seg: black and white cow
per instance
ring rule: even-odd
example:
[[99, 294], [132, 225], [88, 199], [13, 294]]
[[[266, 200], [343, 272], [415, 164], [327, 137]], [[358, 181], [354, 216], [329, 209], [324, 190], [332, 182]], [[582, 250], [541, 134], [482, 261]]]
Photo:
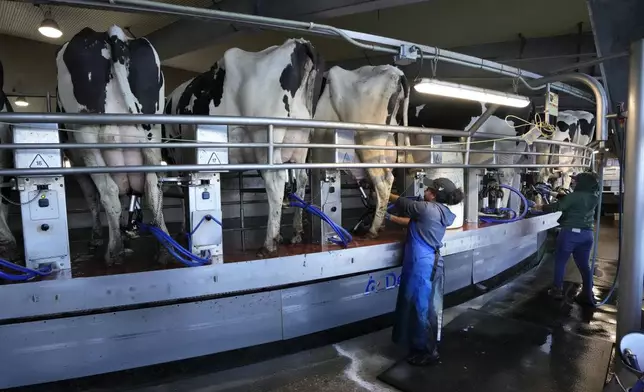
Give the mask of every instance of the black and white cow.
[[[589, 112], [583, 111], [569, 111], [560, 111], [557, 117], [556, 128], [550, 138], [552, 140], [573, 143], [582, 146], [586, 146], [593, 140], [595, 131], [595, 116]], [[562, 180], [562, 187], [567, 189], [570, 187], [571, 177], [576, 168], [572, 167], [562, 167], [554, 170], [545, 168], [540, 171], [540, 181], [545, 182], [554, 177], [560, 177]], [[549, 163], [566, 165], [579, 164], [581, 167], [581, 159], [577, 157], [539, 156], [537, 162], [543, 164]], [[537, 145], [537, 152], [552, 152], [560, 154], [576, 155], [580, 155], [583, 153], [570, 146], [555, 146]]]
[[[8, 188], [3, 188], [0, 191], [4, 197], [0, 203], [0, 257], [15, 259], [19, 252], [15, 238], [10, 229], [8, 223], [8, 214], [10, 206], [8, 202]], [[4, 84], [4, 71], [2, 63], [0, 61], [0, 112], [13, 112], [13, 109], [6, 95], [3, 90]], [[13, 142], [11, 126], [5, 123], [0, 123], [0, 143], [5, 144], [10, 144]], [[9, 168], [13, 167], [13, 151], [4, 149], [0, 151], [0, 168]], [[0, 183], [5, 183], [7, 179], [0, 177]]]
[[[322, 61], [312, 44], [302, 39], [289, 39], [281, 45], [271, 47], [259, 52], [249, 52], [236, 48], [227, 50], [222, 58], [206, 72], [182, 84], [171, 94], [166, 107], [166, 113], [175, 114], [215, 115], [312, 119], [322, 79]], [[287, 170], [263, 170], [259, 172], [264, 179], [269, 206], [268, 226], [264, 245], [258, 253], [259, 258], [275, 255], [280, 239], [280, 227], [285, 185], [288, 179]], [[267, 143], [267, 127], [230, 126], [228, 138], [231, 143], [251, 142]], [[233, 164], [248, 163], [268, 163], [267, 149], [234, 148], [229, 150], [229, 162]], [[275, 143], [309, 143], [311, 129], [276, 127], [273, 134]], [[274, 150], [273, 163], [305, 163], [308, 149], [278, 148]], [[195, 126], [165, 126], [166, 137], [174, 139], [195, 140]], [[187, 149], [169, 149], [167, 158], [173, 163], [188, 162]], [[296, 170], [296, 193], [303, 198], [308, 177], [305, 170]], [[294, 222], [295, 235], [291, 242], [301, 242], [303, 231], [301, 215]]]
[[[130, 39], [119, 26], [111, 26], [106, 33], [86, 28], [77, 34], [58, 51], [56, 59], [57, 69], [57, 93], [59, 110], [68, 113], [111, 113], [162, 114], [164, 103], [164, 80], [157, 53], [146, 38]], [[118, 174], [94, 174], [90, 175], [95, 191], [87, 176], [78, 179], [84, 194], [89, 203], [94, 219], [94, 232], [100, 231], [99, 200], [106, 212], [109, 230], [109, 241], [105, 258], [108, 265], [122, 260], [125, 253], [120, 230], [121, 204], [119, 197], [128, 194], [144, 195], [144, 201], [152, 211], [154, 223], [167, 233], [162, 210], [162, 198], [157, 173], [122, 173]], [[140, 143], [161, 142], [161, 126], [151, 124], [123, 125], [89, 125], [65, 124], [66, 128], [77, 130], [67, 135], [70, 141], [80, 143], [115, 143], [119, 142]], [[76, 166], [80, 165], [91, 167], [133, 165], [161, 165], [161, 149], [142, 148], [138, 149], [115, 148], [107, 150], [90, 149], [66, 151], [70, 161]]]
[[[324, 85], [315, 115], [315, 120], [361, 123], [397, 125], [398, 118], [402, 117], [402, 125], [407, 125], [407, 114], [409, 103], [409, 85], [403, 71], [389, 64], [380, 66], [366, 66], [353, 70], [346, 70], [337, 66], [331, 68], [326, 75]], [[369, 169], [350, 170], [353, 177], [358, 181], [365, 178], [373, 185], [377, 199], [377, 209], [368, 233], [369, 237], [375, 238], [383, 224], [384, 216], [394, 179], [392, 169], [371, 168]], [[396, 146], [394, 133], [355, 131], [353, 137], [356, 145]], [[395, 163], [397, 159], [396, 150], [375, 150], [357, 149], [354, 162], [375, 163]], [[334, 130], [326, 129], [314, 130], [314, 143], [334, 144]], [[316, 162], [330, 162], [322, 156], [329, 149], [314, 149], [311, 158]]]
[[[409, 111], [409, 126], [458, 130], [468, 130], [486, 109], [486, 105], [479, 102], [463, 100], [437, 96], [417, 94], [414, 99], [424, 103], [413, 105]], [[531, 104], [524, 108], [500, 107], [494, 113], [479, 129], [477, 133], [499, 134], [503, 137], [521, 136], [531, 128], [515, 118], [530, 121], [534, 116], [534, 109]], [[463, 169], [436, 168], [424, 170], [429, 178], [444, 177], [450, 178], [459, 186], [463, 185], [464, 177]], [[500, 140], [496, 142], [496, 150], [508, 152], [523, 152], [526, 148], [525, 143], [521, 142]], [[470, 154], [470, 164], [491, 164], [493, 157], [492, 153], [474, 152]], [[454, 163], [459, 164], [465, 161], [462, 153], [445, 153], [436, 153], [443, 163]], [[510, 185], [514, 182], [517, 171], [511, 168], [504, 168], [499, 170], [501, 174], [501, 184]], [[523, 156], [519, 155], [502, 154], [497, 156], [497, 164], [518, 164]], [[465, 145], [457, 138], [442, 137], [442, 148], [464, 149]], [[410, 138], [410, 145], [430, 145], [431, 135], [414, 134]], [[421, 151], [415, 151], [411, 154], [414, 162], [430, 162], [429, 152]], [[473, 143], [470, 148], [483, 151], [490, 151], [492, 147], [491, 143]], [[507, 205], [509, 193], [505, 192], [503, 203]]]

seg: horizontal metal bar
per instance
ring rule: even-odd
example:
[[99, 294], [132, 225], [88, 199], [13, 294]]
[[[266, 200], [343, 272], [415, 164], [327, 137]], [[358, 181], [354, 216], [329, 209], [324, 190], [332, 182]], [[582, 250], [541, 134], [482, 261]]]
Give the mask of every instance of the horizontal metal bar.
[[24, 169], [0, 169], [0, 176], [14, 176], [31, 177], [57, 175], [91, 174], [106, 173], [156, 173], [180, 171], [209, 172], [228, 171], [261, 170], [317, 169], [393, 168], [512, 168], [552, 168], [575, 167], [585, 167], [580, 164], [561, 165], [553, 164], [461, 164], [391, 163], [307, 163], [297, 164], [289, 163], [287, 164], [234, 164], [212, 165], [164, 165], [130, 166], [92, 167], [52, 168]]
[[49, 98], [51, 99], [56, 98], [56, 94], [50, 94], [52, 95], [48, 96], [45, 94], [27, 94], [7, 93], [9, 94], [4, 94], [8, 97], [13, 98], [22, 97], [26, 99], [33, 98], [40, 98], [44, 99]]
[[296, 128], [341, 129], [360, 131], [369, 131], [399, 133], [434, 134], [444, 136], [463, 137], [468, 135], [466, 131], [387, 125], [350, 123], [310, 120], [303, 120], [280, 118], [272, 118], [229, 116], [170, 115], [160, 114], [149, 115], [145, 114], [95, 114], [67, 113], [63, 114], [57, 113], [0, 113], [0, 122], [19, 123], [55, 123], [93, 125], [104, 124], [185, 124], [263, 126], [267, 127], [271, 125], [279, 127]]
[[[385, 53], [396, 54], [402, 45], [415, 46], [420, 49], [425, 57], [432, 58], [451, 63], [508, 76], [535, 79], [541, 78], [541, 75], [514, 67], [483, 59], [437, 48], [394, 39], [337, 28], [329, 25], [304, 22], [222, 11], [218, 10], [184, 6], [145, 0], [112, 0], [108, 3], [94, 0], [48, 0], [49, 3], [132, 12], [146, 12], [217, 21], [231, 22], [267, 28], [296, 31], [314, 35], [323, 35], [340, 38], [360, 48]], [[593, 96], [577, 88], [560, 83], [553, 83], [552, 88], [589, 101], [594, 102]]]
[[[150, 148], [262, 148], [269, 147], [270, 143], [222, 143], [206, 142], [184, 143], [169, 143], [71, 143], [67, 144], [47, 143], [40, 144], [36, 143], [32, 143], [0, 144], [0, 150], [17, 150], [22, 149], [26, 150], [57, 149], [69, 150], [74, 149], [105, 149]], [[312, 148], [335, 149], [380, 150], [414, 151], [466, 153], [467, 149], [455, 149], [425, 146], [389, 146], [367, 145], [335, 144], [276, 143], [274, 148]], [[471, 153], [491, 153], [505, 155], [536, 155], [570, 157], [574, 158], [580, 156], [579, 154], [556, 154], [547, 152], [541, 153], [537, 152], [505, 151], [491, 151], [471, 149]], [[572, 144], [572, 148], [584, 148], [586, 147]], [[586, 148], [587, 150], [592, 151], [592, 149]]]
[[[410, 127], [387, 125], [367, 124], [274, 118], [265, 118], [226, 116], [167, 115], [117, 114], [90, 114], [18, 113], [0, 113], [0, 122], [17, 123], [61, 123], [94, 125], [101, 124], [190, 124], [217, 125], [276, 126], [294, 128], [339, 129], [358, 131], [368, 131], [394, 133], [423, 134], [428, 134], [452, 137], [467, 137], [471, 135], [467, 131], [430, 128]], [[508, 141], [524, 141], [521, 137], [511, 137], [502, 134], [484, 133], [478, 133], [472, 136], [477, 139], [492, 139], [496, 138]], [[190, 148], [182, 145], [188, 142], [174, 144], [168, 143], [145, 143], [147, 148]], [[572, 143], [542, 139], [536, 139], [534, 143], [548, 144], [583, 148], [585, 147]], [[192, 147], [199, 147], [226, 146], [222, 143], [209, 143], [189, 142]], [[120, 148], [141, 148], [141, 143], [119, 143]], [[95, 143], [93, 148], [114, 148], [108, 143]], [[252, 145], [242, 143], [234, 144], [230, 143], [228, 147], [249, 147]], [[65, 148], [87, 148], [73, 143], [65, 144]], [[0, 149], [14, 149], [13, 145], [4, 147], [0, 144]], [[268, 147], [271, 143], [263, 143], [257, 147]], [[318, 144], [319, 148], [328, 148]], [[42, 146], [52, 144], [38, 144]], [[56, 144], [55, 149], [60, 148]]]

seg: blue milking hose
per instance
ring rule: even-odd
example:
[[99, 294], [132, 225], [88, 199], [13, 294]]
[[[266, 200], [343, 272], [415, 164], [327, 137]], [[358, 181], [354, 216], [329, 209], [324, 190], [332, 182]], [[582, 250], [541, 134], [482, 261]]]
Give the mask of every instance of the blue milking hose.
[[[202, 266], [210, 262], [210, 257], [202, 258], [193, 254], [184, 248], [169, 235], [159, 228], [155, 226], [142, 223], [139, 223], [140, 227], [143, 231], [149, 231], [168, 251], [176, 260], [189, 267]], [[192, 249], [191, 242], [194, 234], [204, 221], [211, 220], [222, 226], [221, 222], [212, 216], [210, 215], [205, 215], [196, 226], [194, 230], [188, 234], [189, 242], [189, 248]]]
[[[523, 211], [520, 216], [516, 216], [516, 212], [511, 210], [515, 215], [513, 218], [507, 219], [499, 219], [486, 217], [482, 217], [478, 218], [483, 222], [488, 223], [509, 223], [517, 221], [523, 219], [527, 214], [529, 209], [529, 205], [528, 201], [524, 195], [517, 189], [510, 186], [501, 184], [499, 187], [510, 190], [512, 192], [516, 193], [520, 197], [523, 202], [525, 207]], [[509, 209], [502, 209], [505, 210], [509, 210]]]
[[309, 203], [307, 203], [297, 195], [291, 192], [288, 196], [290, 200], [290, 206], [300, 208], [321, 219], [329, 225], [337, 234], [340, 239], [329, 238], [329, 241], [335, 244], [344, 246], [346, 248], [352, 240], [352, 237], [348, 231], [334, 222], [317, 207]]
[[53, 270], [51, 265], [41, 267], [37, 270], [32, 269], [21, 266], [10, 262], [0, 258], [0, 266], [19, 272], [21, 272], [24, 274], [11, 274], [0, 270], [0, 279], [12, 281], [27, 281], [33, 279], [38, 276], [46, 276], [50, 274]]

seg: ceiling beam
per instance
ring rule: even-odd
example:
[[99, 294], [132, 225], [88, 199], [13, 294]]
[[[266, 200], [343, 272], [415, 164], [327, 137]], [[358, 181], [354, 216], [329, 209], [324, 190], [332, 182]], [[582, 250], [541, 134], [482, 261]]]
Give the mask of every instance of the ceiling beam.
[[[424, 2], [430, 0], [311, 0], [307, 1], [295, 0], [222, 0], [212, 7], [224, 11], [298, 20], [320, 20]], [[162, 61], [228, 40], [237, 35], [254, 29], [248, 27], [225, 23], [217, 23], [192, 19], [184, 19], [175, 22], [146, 36], [155, 47]]]

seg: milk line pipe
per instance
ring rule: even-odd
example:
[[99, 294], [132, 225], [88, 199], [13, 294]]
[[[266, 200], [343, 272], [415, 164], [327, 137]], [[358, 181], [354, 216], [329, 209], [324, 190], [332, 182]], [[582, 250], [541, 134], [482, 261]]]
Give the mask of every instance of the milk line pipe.
[[[416, 134], [425, 134], [454, 137], [471, 137], [468, 131], [433, 128], [408, 127], [393, 125], [384, 125], [357, 123], [350, 123], [292, 119], [230, 116], [171, 115], [161, 114], [148, 115], [142, 114], [85, 114], [75, 113], [71, 114], [45, 113], [6, 113], [0, 113], [0, 123], [62, 123], [92, 125], [107, 125], [168, 124], [212, 125], [277, 126], [291, 128], [340, 129], [356, 131], [384, 132]], [[521, 137], [490, 133], [478, 133], [473, 137], [483, 139], [502, 138], [509, 141], [524, 141]], [[532, 143], [546, 143], [579, 147], [576, 144], [538, 139]]]
[[288, 163], [286, 164], [250, 164], [188, 165], [166, 165], [91, 167], [49, 168], [5, 169], [0, 169], [0, 176], [20, 176], [33, 177], [37, 176], [89, 174], [110, 173], [155, 173], [179, 171], [207, 172], [247, 170], [278, 170], [301, 169], [345, 169], [368, 168], [468, 168], [476, 169], [520, 168], [562, 168], [566, 167], [577, 168], [585, 167], [579, 164], [570, 164], [566, 165], [558, 164], [469, 164], [470, 165], [453, 163], [443, 164], [398, 163]]
[[267, 127], [271, 125], [280, 127], [297, 128], [342, 129], [346, 130], [420, 134], [432, 134], [455, 137], [466, 137], [470, 134], [466, 131], [413, 127], [407, 127], [395, 125], [386, 125], [308, 120], [277, 118], [229, 116], [177, 115], [155, 114], [150, 115], [144, 114], [112, 114], [50, 113], [10, 113], [2, 112], [0, 116], [0, 122], [19, 123], [57, 123], [91, 125], [132, 125], [145, 124], [216, 125], [263, 126]]
[[469, 131], [469, 135], [471, 136], [475, 134], [478, 130], [494, 113], [500, 106], [501, 105], [495, 104], [491, 104], [487, 109], [475, 122], [470, 128]]
[[[53, 143], [42, 144], [34, 143], [4, 144], [0, 144], [0, 150], [30, 150], [61, 149], [65, 150], [72, 149], [104, 149], [127, 148], [265, 148], [271, 145], [268, 143], [229, 143], [197, 142], [195, 143], [69, 143], [71, 144], [63, 143], [59, 144]], [[420, 151], [464, 153], [469, 151], [465, 149], [455, 149], [417, 146], [384, 146], [366, 145], [332, 144], [276, 143], [273, 148], [309, 148], [342, 149], [383, 150]], [[528, 155], [556, 156], [574, 158], [581, 158], [582, 154], [565, 154], [545, 152], [544, 153], [527, 151], [523, 152], [519, 151], [495, 151], [489, 150], [469, 149], [472, 154]], [[586, 150], [592, 152], [592, 149], [587, 148]]]
[[[112, 0], [108, 1], [84, 0], [48, 0], [47, 3], [132, 12], [145, 12], [195, 18], [205, 20], [224, 21], [276, 29], [283, 29], [302, 32], [315, 35], [323, 35], [341, 38], [358, 47], [364, 49], [393, 54], [398, 54], [402, 45], [409, 47], [415, 46], [421, 50], [425, 58], [434, 58], [438, 60], [508, 76], [535, 79], [541, 78], [541, 75], [514, 67], [499, 63], [434, 47], [363, 33], [338, 28], [328, 25], [297, 21], [193, 7], [143, 0]], [[554, 83], [553, 88], [583, 99], [592, 102], [592, 96], [577, 88], [560, 83]], [[366, 44], [358, 41], [374, 43], [379, 45]]]
[[581, 73], [568, 73], [548, 76], [538, 79], [527, 81], [528, 85], [535, 87], [550, 84], [560, 81], [579, 82], [583, 83], [591, 89], [595, 97], [596, 111], [596, 119], [595, 140], [602, 141], [608, 140], [608, 126], [607, 122], [608, 106], [608, 97], [604, 88], [598, 80], [589, 75]]
[[[583, 83], [591, 89], [595, 97], [596, 109], [596, 119], [595, 140], [604, 141], [608, 140], [608, 126], [607, 122], [608, 106], [608, 98], [604, 88], [597, 79], [589, 75], [581, 73], [569, 73], [547, 76], [525, 82], [530, 87], [535, 88], [550, 84], [552, 88], [554, 82], [563, 81], [573, 81]], [[483, 124], [500, 106], [498, 105], [490, 105], [487, 109], [472, 126], [470, 129], [470, 135], [474, 135]]]

